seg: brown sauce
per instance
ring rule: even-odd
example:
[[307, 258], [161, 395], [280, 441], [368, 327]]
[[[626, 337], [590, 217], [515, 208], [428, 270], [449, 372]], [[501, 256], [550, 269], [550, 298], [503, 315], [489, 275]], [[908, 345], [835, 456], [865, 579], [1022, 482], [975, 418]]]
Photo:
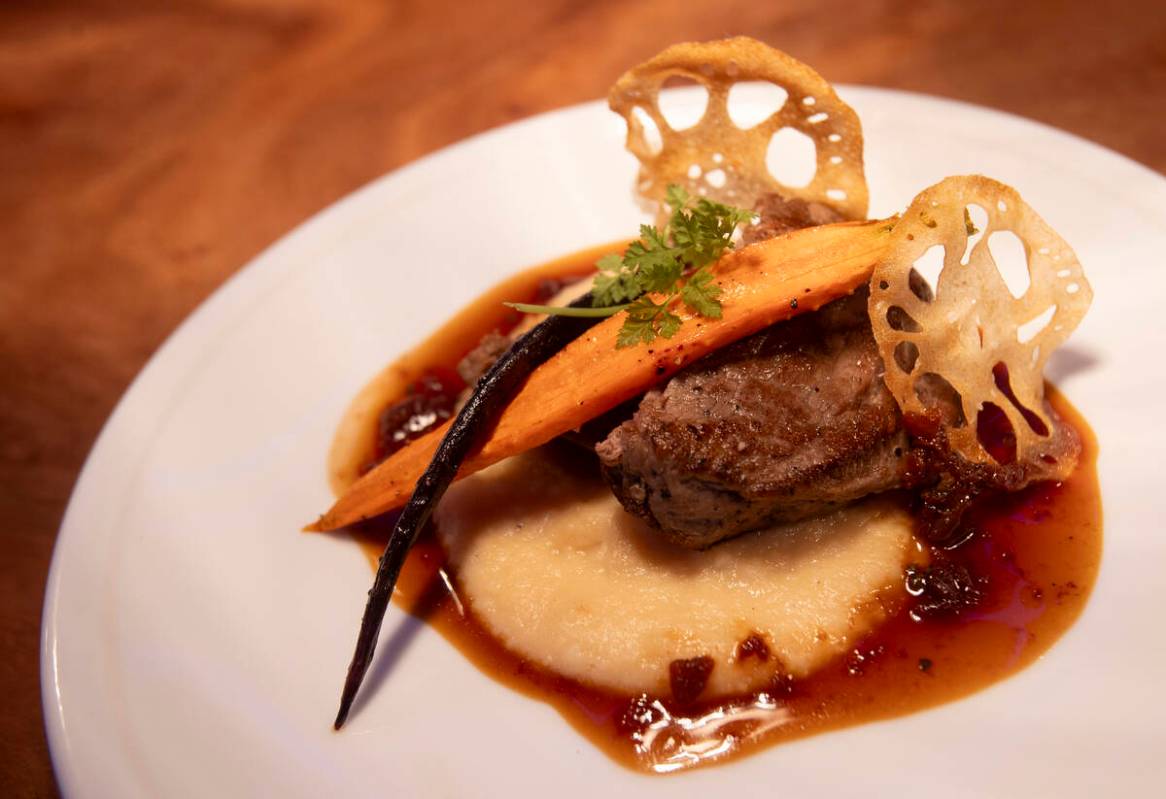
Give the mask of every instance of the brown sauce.
[[520, 272], [496, 284], [456, 313], [428, 337], [381, 370], [351, 402], [336, 433], [328, 459], [328, 479], [333, 492], [338, 495], [377, 461], [377, 437], [381, 412], [390, 404], [403, 398], [410, 388], [437, 369], [444, 373], [452, 372], [459, 360], [473, 349], [491, 330], [507, 334], [520, 320], [522, 315], [502, 303], [509, 301], [535, 302], [545, 298], [553, 283], [563, 278], [580, 277], [594, 273], [596, 260], [609, 253], [621, 251], [626, 242], [615, 242], [582, 251]]
[[[766, 691], [703, 705], [679, 702], [669, 697], [629, 696], [596, 689], [548, 671], [508, 651], [475, 620], [471, 609], [446, 586], [457, 583], [456, 575], [446, 573], [446, 555], [430, 530], [409, 555], [394, 598], [399, 606], [430, 624], [482, 671], [519, 692], [549, 703], [578, 731], [616, 761], [634, 770], [660, 773], [723, 762], [781, 742], [857, 724], [903, 715], [962, 698], [1021, 670], [1047, 651], [1079, 616], [1094, 584], [1100, 563], [1102, 535], [1100, 494], [1096, 471], [1098, 445], [1087, 423], [1065, 398], [1050, 387], [1049, 399], [1060, 416], [1080, 433], [1084, 447], [1077, 471], [1064, 483], [1036, 485], [973, 510], [964, 527], [976, 532], [952, 550], [933, 550], [931, 560], [945, 564], [973, 581], [976, 603], [946, 612], [920, 612], [925, 595], [897, 603], [902, 609], [844, 655], [804, 680], [777, 678]], [[527, 287], [516, 299], [532, 297], [538, 282], [548, 276], [586, 273], [600, 250], [592, 250], [525, 273], [507, 282], [512, 288]], [[424, 345], [432, 367], [449, 367], [466, 352], [464, 332], [444, 347], [439, 333]], [[496, 327], [502, 316], [492, 301], [468, 308], [458, 316], [477, 337]], [[375, 565], [390, 527], [387, 518], [354, 532]], [[764, 642], [745, 639], [740, 647], [751, 656], [768, 657]], [[922, 591], [919, 576], [905, 577], [903, 596]], [[688, 679], [700, 669], [685, 663], [681, 678]]]

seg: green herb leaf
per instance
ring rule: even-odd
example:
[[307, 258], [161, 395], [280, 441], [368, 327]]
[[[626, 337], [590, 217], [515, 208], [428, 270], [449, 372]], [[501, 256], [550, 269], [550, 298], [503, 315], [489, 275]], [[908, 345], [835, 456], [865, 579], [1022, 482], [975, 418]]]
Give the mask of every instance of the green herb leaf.
[[643, 293], [636, 275], [624, 266], [622, 256], [611, 254], [602, 258], [596, 263], [599, 271], [595, 279], [592, 291], [594, 306], [612, 306], [627, 302]]
[[[666, 189], [666, 203], [671, 210], [669, 221], [662, 232], [652, 225], [641, 225], [639, 239], [631, 243], [622, 256], [612, 254], [599, 259], [592, 294], [593, 314], [598, 315], [605, 309], [626, 310], [627, 314], [616, 345], [623, 347], [673, 336], [683, 321], [667, 307], [678, 297], [693, 313], [712, 318], [720, 318], [723, 308], [717, 298], [721, 292], [707, 268], [732, 247], [732, 235], [738, 226], [752, 219], [753, 212], [700, 198], [693, 204], [687, 191], [676, 184]], [[539, 306], [539, 312], [566, 314], [566, 310], [549, 309]], [[658, 304], [649, 295], [664, 295]], [[511, 305], [522, 310], [522, 304]]]
[[641, 342], [650, 344], [658, 336], [669, 338], [674, 335], [681, 325], [682, 319], [667, 309], [675, 295], [670, 295], [657, 304], [649, 295], [644, 295], [626, 308], [627, 317], [617, 337], [617, 347], [624, 347], [634, 345]]
[[582, 318], [602, 318], [613, 316], [628, 306], [626, 304], [603, 307], [584, 307], [552, 306], [522, 303], [505, 302], [504, 305], [524, 313], [533, 314], [555, 315]]
[[683, 302], [696, 313], [709, 318], [718, 319], [722, 317], [722, 304], [716, 299], [722, 292], [721, 287], [712, 282], [713, 275], [706, 269], [702, 269], [693, 274], [685, 283], [680, 292], [680, 296]]
[[679, 278], [683, 270], [683, 264], [677, 259], [676, 254], [664, 241], [656, 229], [644, 225], [641, 229], [641, 239], [630, 244], [623, 257], [623, 263], [635, 277], [641, 293], [648, 292], [661, 292], [669, 290]]

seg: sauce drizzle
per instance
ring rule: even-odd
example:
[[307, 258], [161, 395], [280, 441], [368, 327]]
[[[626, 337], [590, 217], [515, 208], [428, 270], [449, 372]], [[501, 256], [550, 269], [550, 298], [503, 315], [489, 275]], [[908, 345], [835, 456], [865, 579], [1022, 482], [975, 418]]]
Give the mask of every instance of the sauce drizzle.
[[[983, 505], [970, 512], [962, 527], [973, 532], [955, 547], [932, 549], [930, 560], [950, 571], [943, 579], [967, 581], [974, 601], [937, 610], [929, 607], [926, 581], [917, 573], [905, 576], [900, 610], [847, 653], [809, 677], [796, 681], [778, 676], [764, 691], [703, 704], [687, 704], [663, 697], [621, 695], [588, 686], [543, 669], [506, 650], [475, 618], [471, 607], [456, 593], [457, 579], [447, 568], [446, 555], [429, 529], [411, 553], [400, 576], [394, 602], [429, 624], [481, 670], [518, 692], [549, 703], [579, 732], [616, 761], [639, 772], [666, 773], [724, 762], [777, 743], [866, 722], [904, 715], [965, 697], [1026, 667], [1049, 649], [1080, 615], [1095, 582], [1101, 558], [1102, 530], [1100, 495], [1096, 470], [1097, 442], [1085, 421], [1063, 396], [1050, 387], [1047, 394], [1058, 415], [1080, 433], [1083, 449], [1079, 466], [1066, 482], [1038, 484]], [[458, 315], [464, 325], [452, 348], [435, 338], [423, 345], [431, 367], [450, 367], [465, 353], [464, 342], [500, 326], [504, 313], [494, 302], [473, 305]], [[539, 281], [554, 275], [576, 275], [588, 271], [599, 250], [592, 250], [529, 271], [509, 280], [510, 287], [525, 287], [533, 295]], [[351, 531], [375, 564], [392, 524], [392, 514]], [[740, 644], [741, 656], [765, 658], [770, 654], [763, 640], [750, 638]], [[701, 664], [677, 661], [680, 680], [700, 679]]]

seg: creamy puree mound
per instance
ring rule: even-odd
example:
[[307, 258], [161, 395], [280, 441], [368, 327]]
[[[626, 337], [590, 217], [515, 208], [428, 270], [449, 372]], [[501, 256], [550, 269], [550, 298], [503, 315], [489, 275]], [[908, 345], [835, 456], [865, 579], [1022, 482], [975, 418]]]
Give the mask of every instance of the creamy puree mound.
[[[685, 550], [668, 543], [638, 519], [626, 513], [604, 484], [591, 472], [544, 448], [505, 461], [454, 484], [435, 513], [438, 533], [449, 554], [463, 602], [467, 600], [477, 619], [512, 651], [555, 672], [589, 685], [620, 692], [668, 695], [670, 666], [676, 660], [709, 657], [715, 662], [702, 698], [760, 690], [779, 672], [802, 678], [845, 651], [888, 614], [879, 597], [901, 582], [905, 564], [920, 557], [912, 537], [910, 516], [887, 501], [871, 500], [817, 519], [742, 535], [706, 551]], [[769, 653], [764, 658], [740, 648], [752, 636], [759, 636]]]

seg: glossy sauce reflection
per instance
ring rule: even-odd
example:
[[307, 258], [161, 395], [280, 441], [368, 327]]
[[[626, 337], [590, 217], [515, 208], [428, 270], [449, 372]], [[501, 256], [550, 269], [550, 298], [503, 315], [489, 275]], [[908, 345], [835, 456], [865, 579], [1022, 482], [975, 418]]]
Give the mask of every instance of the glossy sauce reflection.
[[[775, 683], [769, 690], [680, 711], [666, 698], [621, 695], [594, 689], [540, 668], [505, 650], [475, 619], [456, 591], [456, 576], [447, 572], [444, 552], [429, 530], [408, 558], [393, 600], [401, 607], [429, 623], [481, 670], [517, 691], [552, 704], [573, 727], [617, 761], [635, 770], [664, 773], [728, 760], [780, 742], [856, 724], [902, 715], [958, 699], [1019, 671], [1049, 649], [1079, 615], [1095, 582], [1100, 560], [1102, 535], [1100, 497], [1096, 472], [1097, 442], [1085, 421], [1062, 395], [1051, 389], [1050, 399], [1059, 414], [1080, 432], [1084, 447], [1078, 470], [1065, 483], [1037, 485], [978, 510], [968, 521], [977, 534], [958, 548], [942, 554], [981, 581], [982, 601], [954, 617], [912, 619], [911, 603], [845, 655], [807, 679]], [[587, 272], [597, 252], [591, 251], [528, 272], [531, 291], [539, 278]], [[376, 564], [390, 525], [383, 519], [354, 533]], [[479, 336], [504, 321], [495, 303], [487, 303], [472, 320]], [[431, 346], [432, 366], [451, 366], [465, 351], [445, 351]]]

